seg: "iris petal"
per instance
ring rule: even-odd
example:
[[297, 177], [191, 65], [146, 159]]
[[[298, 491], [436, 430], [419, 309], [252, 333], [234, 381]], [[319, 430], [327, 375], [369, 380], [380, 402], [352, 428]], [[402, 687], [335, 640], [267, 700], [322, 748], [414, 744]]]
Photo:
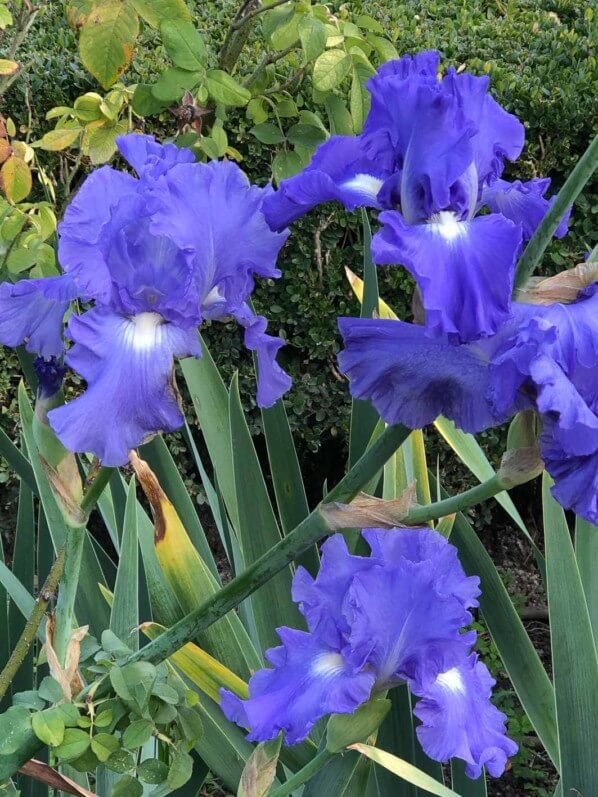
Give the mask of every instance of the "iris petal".
[[399, 212], [389, 211], [379, 216], [385, 227], [373, 237], [372, 251], [375, 262], [381, 264], [400, 264], [408, 268], [418, 282], [426, 312], [426, 329], [434, 336], [449, 335], [453, 340], [465, 342], [492, 335], [510, 317], [511, 297], [516, 257], [520, 248], [521, 233], [518, 226], [498, 214], [482, 217], [466, 222], [459, 222], [448, 213], [439, 213], [435, 223], [408, 225]]
[[275, 738], [281, 731], [285, 732], [286, 743], [292, 745], [306, 738], [314, 724], [322, 717], [332, 713], [351, 713], [369, 698], [374, 680], [372, 673], [353, 671], [338, 651], [323, 643], [312, 634], [288, 628], [278, 629], [283, 646], [268, 651], [267, 656], [275, 668], [259, 670], [249, 682], [249, 699], [244, 701], [226, 690], [221, 690], [221, 707], [227, 718], [252, 730], [247, 739], [261, 741]]
[[64, 349], [63, 334], [63, 320], [70, 303], [79, 293], [77, 285], [70, 276], [61, 276], [41, 279], [23, 280], [15, 284], [5, 283], [0, 284], [0, 342], [8, 346], [14, 347], [25, 344], [27, 350], [38, 354], [44, 357], [59, 356]]
[[330, 201], [338, 201], [349, 210], [362, 206], [380, 207], [377, 196], [385, 180], [392, 172], [392, 162], [384, 163], [382, 158], [369, 158], [362, 137], [334, 136], [318, 147], [309, 165], [299, 174], [282, 181], [278, 190], [267, 197], [264, 202], [264, 212], [269, 225], [274, 230], [280, 231], [319, 204]]
[[[487, 206], [493, 213], [500, 213], [516, 223], [521, 224], [524, 240], [529, 240], [533, 235], [557, 197], [545, 199], [544, 196], [550, 184], [550, 178], [535, 178], [526, 182], [517, 180], [512, 182], [499, 179], [484, 187], [481, 200], [482, 204]], [[564, 237], [568, 231], [568, 224], [571, 211], [570, 207], [554, 233], [555, 237], [560, 238]]]
[[495, 683], [484, 664], [478, 661], [477, 655], [472, 654], [461, 665], [449, 667], [431, 680], [409, 681], [411, 692], [421, 697], [414, 709], [414, 714], [423, 722], [416, 730], [419, 741], [427, 755], [438, 761], [447, 761], [451, 758], [459, 758], [466, 762], [466, 774], [472, 778], [479, 778], [484, 766], [491, 776], [499, 777], [504, 771], [508, 757], [516, 754], [518, 746], [506, 736], [505, 717], [490, 701], [491, 689]]
[[47, 414], [51, 425], [64, 445], [73, 451], [94, 453], [107, 467], [127, 464], [128, 452], [159, 431], [174, 431], [184, 422], [173, 381], [174, 356], [200, 355], [196, 331], [182, 329], [171, 323], [165, 323], [157, 314], [145, 313], [131, 319], [102, 308], [95, 308], [79, 316], [71, 317], [68, 329], [74, 343], [67, 356], [67, 363], [87, 380], [87, 388], [81, 396]]
[[502, 419], [495, 414], [485, 395], [489, 384], [488, 359], [496, 342], [492, 340], [462, 346], [452, 345], [445, 340], [428, 338], [423, 327], [392, 320], [340, 318], [339, 325], [344, 341], [345, 349], [339, 355], [339, 363], [342, 371], [349, 377], [351, 394], [356, 398], [370, 400], [387, 423], [394, 424], [402, 423], [410, 428], [420, 428], [432, 422], [440, 415], [450, 418], [463, 430], [474, 433], [498, 424]]

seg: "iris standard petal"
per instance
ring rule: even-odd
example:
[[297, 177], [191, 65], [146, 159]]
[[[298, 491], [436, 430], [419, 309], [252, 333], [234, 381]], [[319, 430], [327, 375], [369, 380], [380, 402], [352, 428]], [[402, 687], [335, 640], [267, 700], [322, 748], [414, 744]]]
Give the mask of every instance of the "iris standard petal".
[[465, 342], [492, 335], [510, 317], [514, 270], [521, 239], [521, 228], [498, 214], [480, 217], [466, 222], [459, 222], [451, 213], [440, 213], [428, 224], [409, 225], [399, 212], [389, 211], [381, 214], [380, 219], [385, 226], [374, 236], [372, 247], [374, 262], [381, 264], [402, 264], [412, 273], [419, 285], [426, 314], [426, 329], [433, 336], [449, 335], [455, 341]]
[[138, 181], [130, 175], [105, 166], [91, 173], [82, 184], [67, 207], [62, 221], [58, 226], [59, 241], [58, 248], [58, 259], [64, 271], [73, 275], [84, 292], [90, 297], [108, 301], [111, 288], [110, 276], [106, 266], [104, 255], [99, 243], [104, 227], [110, 220], [114, 210], [121, 199], [137, 191]]
[[72, 316], [67, 330], [74, 343], [67, 356], [67, 363], [87, 381], [87, 388], [81, 396], [49, 413], [49, 421], [62, 443], [72, 451], [94, 453], [107, 467], [127, 464], [129, 451], [160, 431], [172, 431], [180, 427], [184, 421], [173, 380], [174, 356], [200, 355], [196, 331], [182, 329], [152, 313], [143, 313], [131, 319], [104, 308], [95, 308], [79, 316]]
[[227, 718], [250, 730], [248, 740], [261, 741], [272, 739], [284, 730], [286, 744], [293, 745], [305, 739], [313, 726], [321, 718], [332, 713], [351, 713], [360, 705], [368, 700], [375, 678], [370, 672], [355, 672], [345, 661], [338, 651], [322, 642], [314, 634], [282, 627], [278, 631], [283, 646], [268, 651], [267, 657], [275, 668], [261, 670], [254, 674], [249, 683], [249, 700], [243, 700], [226, 690], [221, 690], [221, 707]]
[[506, 736], [505, 717], [490, 701], [492, 687], [495, 683], [484, 664], [479, 661], [476, 654], [472, 654], [460, 666], [453, 666], [437, 675], [433, 680], [426, 682], [409, 681], [411, 692], [421, 697], [414, 709], [414, 714], [423, 722], [416, 730], [418, 738], [426, 754], [434, 760], [446, 762], [453, 757], [465, 761], [467, 776], [478, 779], [484, 766], [491, 776], [498, 777], [503, 773], [508, 758], [517, 752], [519, 746]]
[[173, 144], [161, 144], [156, 141], [153, 136], [134, 133], [116, 137], [116, 143], [121, 154], [134, 169], [140, 177], [150, 177], [155, 179], [178, 163], [192, 163], [196, 160], [192, 151], [187, 148], [180, 148]]
[[[518, 180], [511, 182], [501, 179], [497, 179], [489, 185], [485, 185], [482, 192], [481, 203], [489, 208], [494, 213], [500, 213], [504, 216], [521, 225], [523, 233], [523, 239], [527, 241], [531, 238], [555, 200], [555, 195], [549, 199], [543, 198], [550, 185], [550, 178], [535, 178], [526, 182]], [[558, 238], [564, 237], [568, 231], [568, 224], [571, 211], [570, 207], [553, 235]]]
[[6, 282], [0, 284], [0, 343], [14, 348], [25, 343], [26, 350], [38, 354], [45, 358], [60, 355], [64, 350], [63, 331], [63, 318], [70, 304], [79, 294], [78, 286], [70, 276], [64, 276], [27, 280], [22, 280], [14, 284]]
[[343, 603], [348, 589], [355, 575], [372, 567], [376, 560], [375, 554], [370, 557], [357, 556], [350, 554], [343, 536], [335, 533], [322, 545], [320, 570], [314, 579], [302, 566], [298, 568], [293, 580], [292, 594], [293, 600], [299, 604], [300, 611], [306, 618], [309, 630], [327, 643], [340, 649], [343, 644], [343, 635], [349, 632], [349, 626], [342, 612]]
[[[375, 673], [377, 688], [387, 688], [405, 679], [415, 677], [422, 671], [434, 671], [440, 650], [443, 657], [453, 655], [462, 656], [462, 648], [475, 642], [475, 635], [460, 635], [460, 629], [471, 622], [472, 617], [460, 598], [452, 592], [440, 591], [436, 588], [436, 570], [433, 558], [414, 562], [399, 555], [390, 565], [376, 565], [355, 575], [347, 592], [343, 608], [350, 630], [347, 636], [346, 656], [358, 669], [366, 667]], [[392, 534], [434, 534], [435, 532], [418, 530], [405, 532], [397, 530]]]
[[488, 361], [496, 342], [491, 339], [468, 345], [452, 345], [447, 340], [430, 338], [423, 327], [392, 320], [374, 319], [339, 318], [339, 327], [343, 337], [345, 348], [339, 355], [340, 369], [349, 377], [351, 394], [356, 398], [371, 401], [383, 419], [390, 424], [402, 423], [410, 428], [420, 428], [432, 422], [440, 415], [450, 418], [463, 430], [474, 433], [499, 424], [504, 418], [495, 414], [486, 396], [489, 381]]
[[267, 320], [262, 316], [257, 316], [250, 311], [248, 307], [244, 306], [234, 315], [240, 324], [245, 327], [244, 343], [247, 349], [255, 352], [257, 361], [257, 404], [261, 407], [270, 407], [289, 390], [292, 384], [291, 378], [278, 364], [276, 360], [277, 353], [284, 344], [282, 338], [266, 334]]
[[318, 147], [310, 163], [302, 172], [281, 182], [278, 190], [267, 196], [264, 202], [264, 214], [272, 230], [280, 231], [321, 203], [337, 200], [349, 210], [362, 206], [381, 207], [377, 198], [386, 178], [392, 174], [393, 157], [385, 163], [383, 158], [369, 158], [361, 136], [334, 136]]
[[233, 162], [213, 162], [209, 164], [178, 164], [156, 181], [148, 191], [153, 203], [151, 230], [153, 234], [167, 237], [179, 247], [193, 254], [201, 305], [212, 297], [216, 288], [224, 303], [217, 305], [224, 315], [231, 315], [246, 301], [254, 286], [254, 276], [273, 278], [280, 277], [280, 272], [276, 267], [277, 256], [288, 236], [288, 231], [277, 233], [270, 231], [262, 211], [263, 199], [271, 193], [271, 188], [260, 188], [250, 184], [245, 174]]

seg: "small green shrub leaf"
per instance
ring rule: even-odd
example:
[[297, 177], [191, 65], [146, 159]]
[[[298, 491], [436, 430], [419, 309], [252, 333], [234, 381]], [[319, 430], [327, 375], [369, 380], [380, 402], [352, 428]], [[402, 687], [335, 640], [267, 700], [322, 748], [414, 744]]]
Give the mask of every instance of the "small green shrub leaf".
[[53, 747], [60, 745], [63, 740], [65, 732], [65, 724], [59, 708], [51, 708], [44, 711], [34, 713], [31, 717], [31, 722], [33, 730], [36, 735], [43, 743]]
[[161, 36], [167, 53], [177, 67], [191, 71], [202, 69], [207, 61], [207, 50], [203, 39], [192, 23], [181, 19], [164, 20], [160, 27]]
[[240, 107], [245, 107], [251, 98], [251, 93], [233, 78], [225, 72], [217, 69], [208, 70], [206, 77], [206, 83], [209, 93], [215, 101], [227, 106]]
[[26, 708], [19, 706], [13, 706], [0, 716], [0, 755], [11, 755], [19, 749], [24, 741], [28, 738], [31, 731], [31, 716], [29, 712]]
[[55, 748], [55, 753], [58, 758], [64, 761], [68, 761], [79, 757], [88, 750], [90, 743], [90, 738], [87, 732], [83, 730], [75, 728], [67, 728], [64, 733], [64, 736], [61, 744]]
[[137, 773], [140, 780], [149, 784], [158, 784], [163, 782], [168, 777], [169, 768], [167, 764], [162, 761], [155, 759], [146, 759], [138, 768]]
[[151, 737], [154, 730], [154, 724], [148, 720], [140, 719], [133, 722], [126, 728], [123, 734], [123, 744], [127, 749], [134, 750], [144, 745]]
[[314, 65], [313, 74], [313, 80], [314, 86], [318, 91], [325, 92], [330, 91], [338, 87], [343, 81], [350, 71], [352, 62], [351, 57], [342, 50], [338, 49], [331, 49], [321, 54], [317, 59]]

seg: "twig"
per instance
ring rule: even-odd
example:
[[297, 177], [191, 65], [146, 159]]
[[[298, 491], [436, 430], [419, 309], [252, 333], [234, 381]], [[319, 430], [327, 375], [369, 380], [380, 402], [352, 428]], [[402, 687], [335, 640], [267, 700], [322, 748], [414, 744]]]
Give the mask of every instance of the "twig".
[[245, 14], [231, 23], [231, 30], [238, 30], [250, 21], [260, 14], [271, 10], [277, 7], [292, 1], [293, 0], [274, 0], [276, 1], [267, 5], [263, 5], [247, 14]]
[[18, 641], [8, 661], [0, 674], [0, 700], [3, 698], [25, 658], [36, 635], [47, 607], [54, 595], [63, 572], [66, 552], [66, 546], [62, 547], [56, 559], [37, 598], [36, 602]]
[[[31, 10], [30, 11], [24, 3], [22, 11], [17, 20], [15, 36], [7, 53], [4, 57], [8, 60], [13, 60], [17, 52], [27, 35], [38, 13], [39, 9]], [[16, 74], [4, 77], [0, 82], [0, 96], [1, 98], [15, 79], [22, 74], [24, 70], [20, 69]]]
[[270, 88], [260, 93], [263, 96], [267, 96], [288, 90], [293, 87], [295, 83], [299, 83], [305, 74], [306, 67], [302, 67], [294, 73], [288, 80], [283, 83]]
[[266, 53], [252, 74], [244, 81], [243, 85], [246, 89], [251, 86], [268, 66], [280, 60], [290, 53], [297, 49], [299, 45], [299, 41], [298, 40], [288, 47], [276, 53]]

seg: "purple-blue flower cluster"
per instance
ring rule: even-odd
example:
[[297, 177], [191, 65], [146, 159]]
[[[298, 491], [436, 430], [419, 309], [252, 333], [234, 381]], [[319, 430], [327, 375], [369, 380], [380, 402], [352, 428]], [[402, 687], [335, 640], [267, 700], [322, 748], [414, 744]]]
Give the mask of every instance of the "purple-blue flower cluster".
[[503, 774], [508, 757], [514, 755], [518, 746], [505, 735], [505, 718], [490, 701], [493, 681], [486, 667], [472, 650], [477, 633], [463, 630], [472, 622], [471, 608], [478, 606], [479, 578], [466, 576], [459, 562], [456, 549], [440, 534], [429, 529], [392, 530], [368, 529], [362, 532], [372, 551], [369, 557], [350, 555], [342, 535], [334, 535], [323, 544], [321, 570], [315, 579], [300, 567], [293, 580], [293, 597], [305, 618], [309, 631], [282, 628], [278, 630], [282, 645], [265, 653], [272, 667], [260, 670], [249, 681], [249, 699], [244, 700], [225, 690], [221, 690], [221, 707], [228, 718], [250, 730], [249, 740], [270, 740], [283, 731], [288, 745], [303, 741], [317, 721], [330, 713], [351, 713], [370, 698], [404, 682], [418, 699], [413, 713], [421, 722], [416, 733], [425, 752], [438, 762], [460, 757], [466, 763], [468, 776], [478, 778], [484, 766], [493, 777]]
[[[368, 83], [373, 102], [361, 136], [332, 138], [319, 149], [310, 165], [300, 174], [288, 180], [265, 201], [265, 214], [273, 228], [281, 228], [320, 202], [335, 199], [351, 209], [363, 204], [379, 209], [382, 227], [373, 237], [372, 252], [375, 263], [404, 265], [416, 279], [424, 312], [423, 325], [378, 319], [340, 318], [339, 323], [345, 346], [338, 359], [355, 398], [372, 401], [384, 420], [418, 429], [442, 414], [472, 434], [505, 422], [521, 409], [532, 408], [542, 416], [541, 450], [547, 468], [556, 482], [553, 492], [563, 506], [598, 524], [598, 303], [596, 284], [582, 291], [572, 305], [539, 306], [512, 301], [515, 266], [522, 242], [531, 237], [554, 200], [544, 199], [549, 179], [507, 182], [502, 177], [505, 159], [514, 160], [520, 155], [524, 139], [523, 125], [488, 95], [488, 78], [449, 70], [439, 77], [439, 53], [425, 52], [385, 64]], [[555, 232], [558, 237], [567, 233], [568, 213]]]
[[60, 357], [64, 351], [63, 319], [73, 299], [86, 306], [82, 314], [71, 314], [66, 332], [72, 343], [65, 355], [67, 364], [86, 380], [87, 388], [80, 397], [47, 413], [51, 425], [67, 449], [95, 453], [106, 466], [126, 464], [129, 451], [159, 431], [173, 431], [184, 423], [173, 378], [174, 357], [201, 356], [197, 332], [202, 321], [236, 319], [245, 329], [245, 345], [256, 353], [259, 367], [257, 397], [260, 406], [270, 406], [290, 387], [290, 379], [274, 359], [283, 341], [266, 334], [266, 319], [255, 315], [248, 304], [255, 277], [277, 278], [276, 258], [289, 233], [270, 231], [262, 212], [263, 200], [273, 189], [253, 187], [233, 162], [195, 163], [192, 152], [172, 145], [161, 146], [148, 136], [133, 134], [118, 138], [119, 149], [139, 177], [104, 167], [90, 174], [70, 204], [59, 227], [59, 260], [65, 273], [60, 276], [0, 285], [0, 342], [13, 347], [25, 343], [27, 349], [45, 358]]

